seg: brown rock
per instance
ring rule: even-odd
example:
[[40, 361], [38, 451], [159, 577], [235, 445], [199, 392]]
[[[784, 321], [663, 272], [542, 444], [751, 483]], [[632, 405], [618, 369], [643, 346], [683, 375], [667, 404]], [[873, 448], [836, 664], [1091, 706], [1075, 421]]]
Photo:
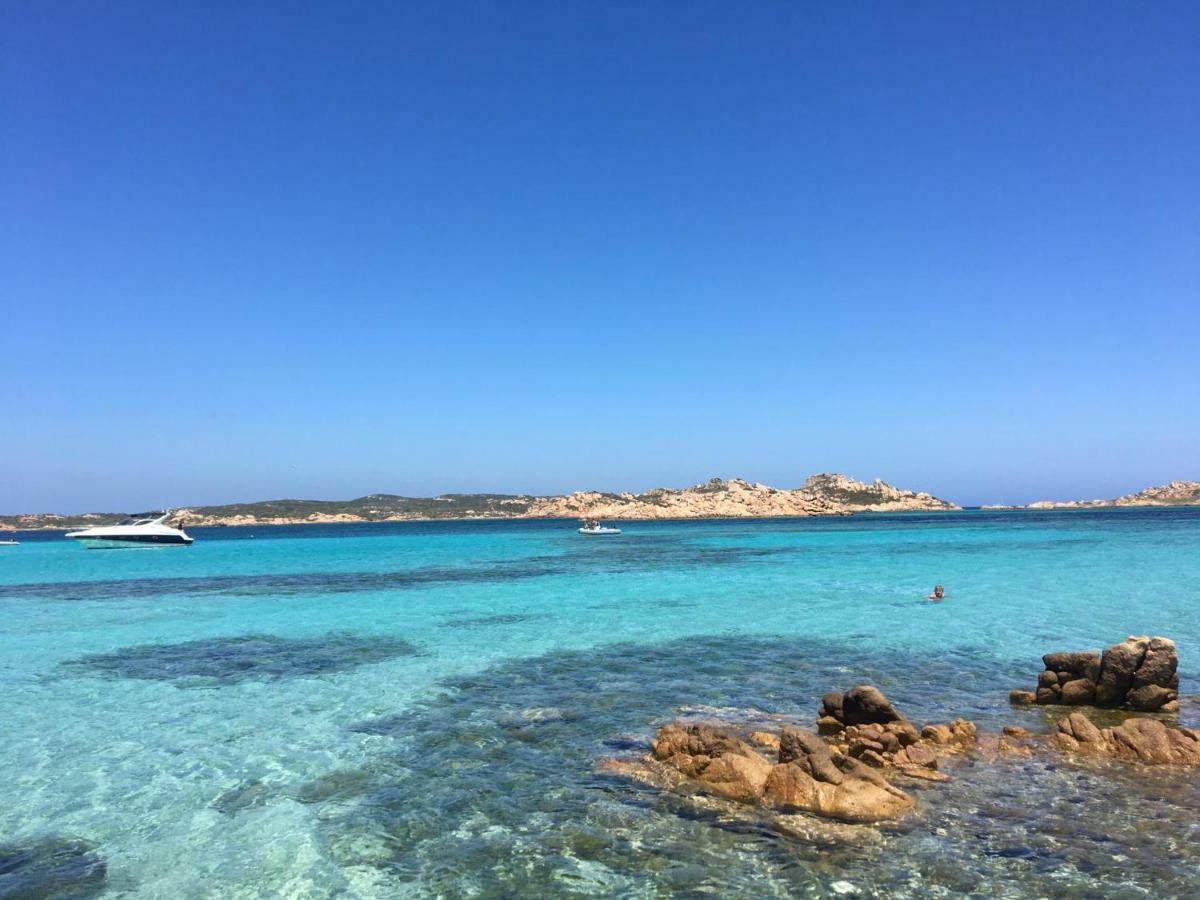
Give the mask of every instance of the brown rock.
[[977, 738], [977, 728], [975, 724], [969, 721], [961, 719], [955, 719], [950, 724], [952, 743], [956, 744], [964, 749], [971, 749], [975, 745]]
[[875, 822], [897, 817], [912, 808], [913, 802], [910, 796], [889, 784], [876, 773], [860, 764], [861, 769], [877, 777], [869, 778], [858, 775], [847, 777], [840, 785], [817, 781], [795, 762], [775, 766], [770, 773], [764, 792], [764, 799], [770, 804], [787, 808], [799, 808], [834, 818], [856, 822]]
[[881, 769], [886, 765], [886, 761], [882, 754], [871, 749], [867, 749], [862, 751], [857, 758], [861, 761], [875, 768]]
[[744, 802], [754, 802], [761, 798], [767, 779], [772, 768], [771, 763], [756, 754], [750, 757], [728, 754], [712, 760], [709, 764], [698, 776], [700, 781], [713, 792], [727, 798]]
[[1068, 717], [1060, 721], [1058, 725], [1059, 733], [1064, 734], [1076, 741], [1082, 743], [1096, 743], [1102, 740], [1101, 731], [1089, 718], [1081, 713], [1073, 713]]
[[920, 744], [905, 748], [906, 760], [907, 764], [935, 770], [938, 766], [938, 759], [936, 753], [927, 746]]
[[1126, 699], [1131, 708], [1138, 711], [1153, 711], [1161, 709], [1167, 703], [1177, 698], [1176, 693], [1168, 688], [1154, 684], [1147, 684], [1131, 690], [1127, 695]]
[[1002, 727], [1003, 734], [1011, 737], [1026, 738], [1031, 736], [1031, 733], [1026, 729], [1020, 726], [1011, 725]]
[[882, 692], [872, 686], [862, 685], [845, 692], [842, 699], [842, 720], [848, 725], [874, 723], [886, 723], [896, 721], [902, 718]]
[[1149, 642], [1145, 656], [1133, 677], [1133, 688], [1138, 688], [1151, 685], [1177, 689], [1178, 685], [1177, 671], [1178, 659], [1175, 643], [1167, 638], [1153, 637]]
[[1104, 752], [1112, 756], [1148, 764], [1162, 764], [1196, 766], [1200, 764], [1200, 734], [1190, 729], [1170, 728], [1156, 719], [1142, 718], [1130, 718], [1119, 726], [1103, 732]]
[[781, 763], [772, 768], [764, 790], [764, 801], [771, 805], [787, 808], [792, 807], [816, 812], [820, 805], [817, 788], [818, 782], [811, 774], [802, 767], [794, 763]]
[[1101, 657], [1099, 653], [1094, 651], [1080, 651], [1076, 652], [1060, 652], [1043, 655], [1043, 662], [1046, 669], [1058, 672], [1066, 672], [1095, 681], [1098, 676]]
[[1049, 688], [1039, 687], [1036, 692], [1036, 702], [1039, 704], [1054, 704], [1057, 700], [1057, 693]]
[[1006, 737], [1000, 737], [997, 743], [996, 752], [1001, 755], [1031, 757], [1032, 755], [1032, 749], [1027, 746], [1014, 743]]
[[1061, 750], [1067, 752], [1073, 752], [1080, 751], [1081, 745], [1071, 734], [1060, 731], [1054, 735], [1054, 744]]
[[921, 732], [922, 739], [940, 745], [945, 745], [950, 743], [953, 738], [953, 735], [948, 725], [936, 724], [925, 725]]
[[751, 746], [739, 738], [723, 730], [707, 724], [686, 724], [672, 723], [661, 728], [651, 744], [652, 752], [657, 759], [666, 760], [676, 757], [717, 758], [728, 753], [740, 755], [757, 755]]
[[822, 699], [821, 714], [822, 717], [830, 717], [841, 722], [843, 713], [842, 712], [843, 694], [839, 692], [834, 691], [825, 694]]
[[1022, 690], [1011, 690], [1009, 696], [1010, 704], [1017, 705], [1031, 705], [1037, 702], [1037, 695], [1033, 692]]
[[896, 735], [901, 745], [905, 747], [915, 743], [919, 740], [919, 734], [915, 726], [906, 720], [902, 720], [897, 722], [889, 723], [885, 727], [886, 732]]
[[1039, 675], [1038, 682], [1038, 688], [1049, 688], [1053, 687], [1059, 683], [1057, 674], [1051, 670], [1046, 670]]
[[950, 776], [938, 771], [917, 766], [906, 765], [899, 768], [899, 772], [904, 776], [932, 782], [942, 782], [951, 781]]
[[780, 739], [778, 760], [780, 764], [795, 764], [819, 781], [838, 784], [844, 779], [843, 773], [837, 767], [827, 746], [818, 736], [794, 727], [788, 726], [783, 729]]
[[859, 738], [850, 744], [848, 754], [856, 758], [861, 758], [865, 752], [870, 752], [880, 754], [884, 751], [881, 743], [864, 738]]
[[1062, 685], [1059, 702], [1066, 705], [1089, 705], [1095, 701], [1096, 691], [1096, 683], [1081, 677]]
[[1115, 644], [1105, 649], [1102, 657], [1099, 677], [1097, 682], [1095, 703], [1104, 706], [1119, 705], [1125, 701], [1126, 694], [1132, 686], [1134, 675], [1140, 667], [1147, 653], [1149, 646], [1149, 637], [1131, 637], [1119, 644]]
[[882, 747], [882, 752], [886, 754], [893, 754], [901, 749], [901, 744], [898, 735], [893, 732], [888, 731], [880, 735], [878, 742]]
[[779, 736], [770, 732], [757, 731], [749, 733], [748, 737], [749, 742], [758, 747], [768, 749], [777, 750], [780, 744], [780, 740]]
[[685, 775], [696, 779], [716, 794], [744, 802], [757, 799], [762, 793], [771, 765], [746, 742], [722, 730], [706, 724], [670, 724], [662, 728], [651, 744], [654, 757], [668, 763]]
[[817, 720], [818, 733], [827, 735], [830, 734], [835, 734], [841, 731], [845, 726], [837, 719], [830, 716], [823, 716]]

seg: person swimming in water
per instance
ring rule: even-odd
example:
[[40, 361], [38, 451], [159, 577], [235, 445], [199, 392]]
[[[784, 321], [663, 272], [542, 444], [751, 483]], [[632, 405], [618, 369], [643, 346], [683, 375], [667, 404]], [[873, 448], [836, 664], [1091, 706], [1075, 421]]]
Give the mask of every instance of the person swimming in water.
[[940, 601], [944, 599], [944, 587], [940, 584], [936, 584], [932, 594], [928, 595], [927, 600]]

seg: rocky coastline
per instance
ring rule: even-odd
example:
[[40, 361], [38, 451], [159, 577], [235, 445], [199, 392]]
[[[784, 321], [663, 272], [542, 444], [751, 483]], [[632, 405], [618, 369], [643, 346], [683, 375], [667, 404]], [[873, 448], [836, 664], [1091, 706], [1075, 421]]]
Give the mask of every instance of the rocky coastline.
[[[980, 733], [975, 724], [962, 718], [919, 726], [902, 714], [878, 688], [867, 684], [825, 694], [811, 729], [786, 724], [777, 732], [738, 722], [673, 721], [660, 727], [646, 752], [635, 758], [603, 759], [601, 771], [701, 803], [720, 805], [725, 815], [764, 817], [778, 831], [806, 836], [851, 837], [846, 827], [878, 826], [921, 812], [911, 786], [926, 784], [933, 788], [953, 778], [942, 769], [947, 761], [957, 757], [976, 765], [1003, 758], [1053, 754], [1069, 765], [1151, 766], [1184, 772], [1200, 767], [1200, 731], [1178, 724], [1178, 658], [1174, 642], [1166, 638], [1134, 636], [1105, 650], [1047, 654], [1043, 659], [1057, 686], [1082, 681], [1090, 687], [1053, 692], [1047, 683], [1035, 692], [1012, 692], [1013, 705], [1071, 706], [1050, 730], [1035, 733], [1019, 725], [1004, 726], [999, 733]], [[1147, 687], [1161, 688], [1173, 697], [1158, 703], [1163, 694]]]
[[[717, 478], [683, 489], [658, 488], [640, 493], [584, 491], [558, 496], [486, 494], [448, 494], [425, 499], [378, 493], [346, 501], [284, 500], [179, 508], [177, 523], [197, 527], [233, 527], [262, 525], [343, 524], [382, 522], [546, 518], [592, 518], [629, 521], [644, 520], [844, 516], [868, 512], [929, 512], [961, 510], [959, 505], [924, 492], [901, 489], [881, 480], [866, 483], [834, 472], [810, 476], [799, 489], [777, 488], [736, 478], [725, 480]], [[1039, 501], [1025, 505], [986, 505], [983, 510], [1051, 510], [1183, 506], [1200, 506], [1200, 481], [1177, 481], [1109, 500]], [[125, 513], [88, 513], [73, 515], [44, 513], [0, 516], [0, 531], [62, 530], [112, 524], [130, 516]]]
[[1164, 485], [1150, 487], [1138, 492], [1109, 499], [1099, 499], [1058, 501], [1044, 500], [1022, 505], [989, 505], [981, 508], [993, 510], [1057, 510], [1170, 506], [1200, 506], [1200, 481], [1176, 480]]
[[[348, 501], [303, 501], [285, 500], [178, 509], [176, 522], [194, 527], [357, 523], [376, 522], [541, 518], [596, 518], [614, 520], [844, 516], [862, 512], [933, 511], [960, 509], [954, 504], [927, 493], [898, 488], [883, 481], [863, 482], [838, 474], [811, 475], [799, 489], [776, 488], [735, 478], [727, 480], [717, 478], [683, 489], [658, 488], [638, 494], [583, 491], [561, 496], [481, 494], [452, 494], [431, 498], [414, 498], [377, 494]], [[91, 513], [75, 516], [44, 514], [0, 517], [0, 530], [32, 530], [63, 529], [110, 524], [127, 516], [123, 514]]]

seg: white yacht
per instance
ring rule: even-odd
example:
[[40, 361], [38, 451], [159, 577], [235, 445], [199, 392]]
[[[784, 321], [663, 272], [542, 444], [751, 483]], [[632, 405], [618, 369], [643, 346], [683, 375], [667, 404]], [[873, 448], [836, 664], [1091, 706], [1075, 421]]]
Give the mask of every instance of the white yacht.
[[622, 533], [619, 528], [601, 525], [598, 520], [593, 519], [591, 520], [584, 520], [582, 525], [578, 530], [580, 534], [596, 536], [603, 535], [618, 535]]
[[77, 540], [88, 549], [109, 549], [153, 546], [190, 545], [194, 540], [181, 529], [167, 525], [166, 520], [173, 514], [171, 509], [156, 518], [130, 519], [116, 525], [96, 527], [67, 533], [65, 537]]

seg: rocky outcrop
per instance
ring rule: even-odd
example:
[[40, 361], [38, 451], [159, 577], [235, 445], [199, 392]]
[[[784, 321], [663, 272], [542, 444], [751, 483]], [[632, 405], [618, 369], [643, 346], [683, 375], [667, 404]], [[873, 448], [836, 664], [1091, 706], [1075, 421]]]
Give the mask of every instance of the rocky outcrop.
[[[190, 526], [228, 526], [386, 522], [428, 519], [538, 518], [661, 519], [671, 518], [776, 517], [843, 515], [866, 511], [952, 510], [960, 507], [924, 492], [905, 491], [878, 479], [869, 484], [836, 473], [810, 476], [799, 489], [781, 489], [739, 479], [714, 479], [685, 489], [657, 488], [643, 493], [582, 491], [563, 496], [480, 494], [449, 494], [426, 499], [376, 493], [348, 501], [282, 500], [180, 509], [180, 518]], [[51, 514], [0, 517], [0, 528], [31, 529], [72, 527], [113, 523], [126, 516], [108, 513], [66, 517]]]
[[1131, 718], [1112, 728], [1100, 728], [1083, 714], [1077, 712], [1058, 722], [1058, 731], [1054, 739], [1057, 746], [1067, 752], [1098, 756], [1152, 765], [1200, 766], [1200, 732], [1187, 728], [1169, 727], [1159, 720], [1139, 717]]
[[[978, 734], [975, 724], [962, 718], [917, 729], [877, 687], [860, 685], [843, 692], [830, 692], [821, 699], [817, 733], [789, 724], [778, 732], [747, 729], [746, 738], [724, 726], [702, 723], [674, 723], [663, 726], [651, 742], [651, 753], [636, 760], [606, 760], [602, 769], [676, 793], [689, 802], [699, 797], [743, 810], [757, 810], [781, 830], [808, 836], [814, 832], [800, 813], [844, 823], [870, 824], [898, 818], [914, 808], [914, 798], [891, 782], [893, 778], [915, 778], [930, 781], [949, 781], [938, 765], [949, 756], [967, 754], [982, 762], [1007, 757], [1031, 757], [1056, 750], [1079, 757], [1093, 757], [1149, 765], [1200, 767], [1200, 731], [1166, 725], [1158, 719], [1133, 716], [1112, 727], [1101, 727], [1078, 711], [1059, 721], [1056, 734], [1036, 733], [1012, 724], [998, 734]], [[1158, 694], [1147, 688], [1163, 688], [1175, 696], [1178, 689], [1176, 645], [1166, 638], [1132, 637], [1103, 651], [1046, 653], [1039, 692], [1013, 692], [1014, 702], [1037, 702], [1044, 691], [1061, 703], [1063, 697], [1089, 698], [1078, 702], [1132, 705]]]
[[883, 724], [901, 721], [903, 717], [898, 713], [882, 692], [870, 685], [860, 685], [844, 693], [831, 692], [824, 695], [819, 713], [818, 725], [825, 732], [833, 733], [848, 725]]
[[529, 515], [544, 517], [591, 517], [605, 519], [633, 519], [845, 515], [862, 511], [951, 510], [959, 507], [926, 493], [903, 490], [879, 480], [868, 484], [838, 474], [822, 474], [809, 477], [800, 489], [781, 489], [736, 478], [728, 480], [718, 478], [681, 490], [659, 488], [641, 494], [621, 493], [580, 492], [563, 497], [541, 498], [531, 507]]
[[930, 772], [938, 769], [938, 756], [973, 749], [976, 739], [975, 724], [959, 719], [947, 724], [930, 724], [920, 730], [900, 714], [882, 692], [870, 685], [861, 685], [842, 693], [832, 692], [824, 695], [819, 711], [818, 730], [830, 740], [836, 750], [875, 768], [894, 767], [909, 776], [940, 780]]
[[1165, 485], [1150, 487], [1139, 492], [1110, 499], [1102, 499], [1059, 501], [1038, 501], [1023, 507], [990, 507], [993, 508], [1023, 508], [1039, 510], [1050, 509], [1075, 509], [1121, 507], [1164, 506], [1181, 506], [1200, 505], [1200, 482], [1175, 480]]
[[738, 736], [708, 724], [677, 724], [663, 726], [652, 743], [652, 757], [716, 795], [739, 802], [759, 804], [782, 811], [800, 810], [843, 821], [866, 823], [895, 818], [913, 807], [911, 796], [890, 784], [883, 775], [856, 759], [833, 751], [816, 735], [796, 728], [785, 728], [779, 738], [779, 750], [774, 764]]
[[[1173, 712], [1178, 710], [1178, 656], [1174, 642], [1164, 637], [1131, 636], [1123, 642], [1110, 646], [1101, 653], [1092, 651], [1050, 653], [1043, 656], [1044, 668], [1031, 701], [1039, 704], [1084, 705], [1131, 709], [1142, 712], [1156, 711]], [[1031, 702], [1028, 692], [1015, 691], [1010, 694], [1010, 701], [1016, 704]]]
[[897, 488], [879, 479], [867, 484], [838, 473], [824, 473], [810, 476], [797, 493], [807, 494], [826, 503], [855, 511], [871, 511], [876, 512], [922, 510], [948, 510], [959, 509], [956, 505], [925, 492], [918, 492]]
[[667, 762], [687, 777], [694, 779], [718, 795], [743, 802], [755, 802], [761, 799], [772, 765], [745, 741], [727, 732], [706, 724], [672, 724], [661, 728], [651, 746], [654, 758]]
[[845, 821], [874, 822], [898, 817], [913, 807], [913, 800], [907, 793], [891, 785], [882, 775], [856, 759], [840, 753], [833, 753], [817, 735], [794, 728], [785, 728], [782, 734], [778, 762], [770, 771], [763, 798], [770, 805], [785, 809], [799, 809]]

